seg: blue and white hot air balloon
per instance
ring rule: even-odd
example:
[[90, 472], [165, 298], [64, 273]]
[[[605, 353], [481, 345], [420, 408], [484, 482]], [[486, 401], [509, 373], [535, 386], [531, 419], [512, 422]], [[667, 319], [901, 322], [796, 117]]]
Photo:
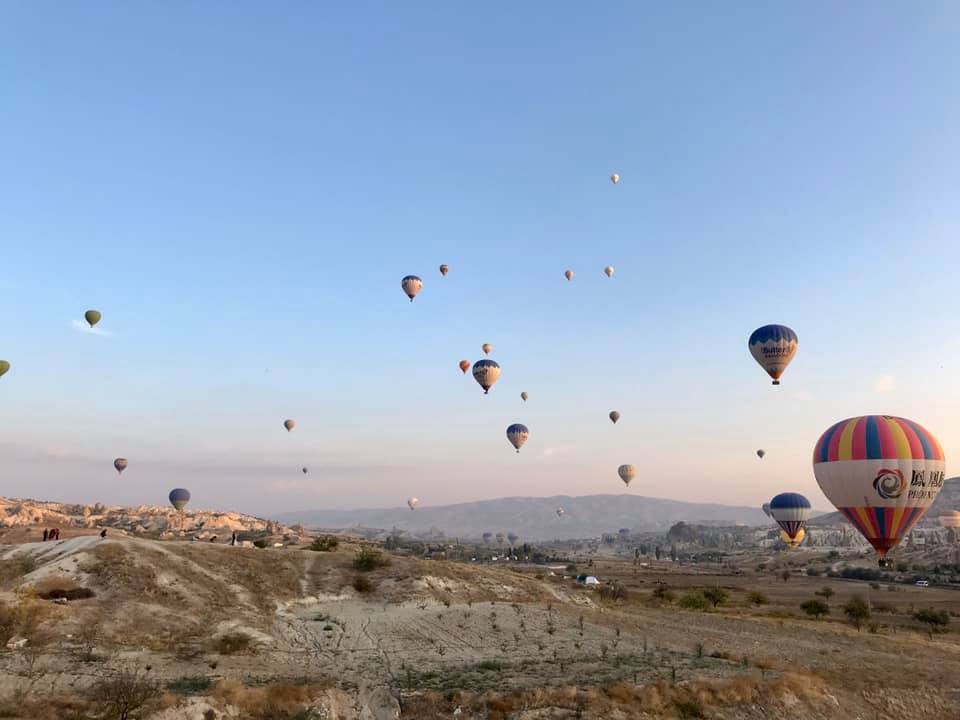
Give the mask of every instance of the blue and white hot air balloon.
[[798, 337], [792, 329], [783, 325], [766, 325], [755, 330], [750, 337], [748, 343], [749, 350], [754, 358], [773, 380], [773, 385], [779, 385], [781, 376], [797, 352], [798, 344]]
[[523, 424], [516, 423], [509, 426], [506, 431], [506, 434], [509, 441], [515, 448], [518, 454], [520, 449], [527, 440], [529, 435], [529, 429]]
[[796, 538], [809, 518], [811, 511], [811, 505], [808, 499], [799, 493], [787, 492], [776, 495], [770, 502], [769, 506], [771, 515], [781, 528], [791, 540]]
[[403, 278], [401, 284], [403, 291], [410, 298], [411, 303], [422, 288], [422, 281], [418, 276], [412, 275], [408, 275]]
[[498, 379], [501, 371], [499, 364], [495, 361], [490, 359], [480, 359], [473, 366], [472, 372], [473, 376], [483, 389], [486, 395], [489, 390]]

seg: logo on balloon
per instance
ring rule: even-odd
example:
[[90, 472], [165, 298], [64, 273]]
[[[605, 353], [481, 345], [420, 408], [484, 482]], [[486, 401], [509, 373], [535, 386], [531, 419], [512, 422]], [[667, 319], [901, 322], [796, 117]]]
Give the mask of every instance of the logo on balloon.
[[901, 471], [897, 469], [880, 469], [873, 483], [875, 489], [880, 497], [884, 499], [896, 499], [903, 493], [906, 488], [907, 484]]

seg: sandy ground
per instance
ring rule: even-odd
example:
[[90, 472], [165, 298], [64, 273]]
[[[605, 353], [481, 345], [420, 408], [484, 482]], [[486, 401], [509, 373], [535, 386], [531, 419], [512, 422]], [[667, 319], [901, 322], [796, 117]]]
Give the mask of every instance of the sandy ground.
[[[369, 573], [372, 591], [359, 594], [351, 584], [358, 574], [350, 566], [355, 547], [328, 554], [297, 550], [259, 550], [186, 543], [80, 536], [54, 543], [25, 543], [0, 553], [0, 563], [31, 555], [36, 566], [3, 589], [2, 600], [25, 603], [23, 590], [70, 584], [95, 588], [97, 597], [58, 605], [39, 600], [46, 614], [31, 653], [24, 649], [0, 653], [0, 693], [78, 693], [109, 669], [140, 667], [166, 686], [181, 687], [187, 679], [202, 690], [229, 679], [251, 686], [308, 679], [328, 686], [316, 701], [328, 718], [396, 718], [404, 702], [404, 717], [461, 717], [496, 717], [477, 709], [481, 697], [568, 692], [572, 688], [684, 686], [705, 683], [756, 682], [755, 705], [767, 686], [802, 673], [811, 695], [790, 691], [809, 717], [870, 719], [911, 717], [958, 718], [960, 709], [960, 646], [954, 633], [928, 636], [910, 620], [910, 608], [934, 605], [960, 612], [955, 593], [934, 588], [873, 591], [867, 583], [796, 577], [785, 583], [773, 576], [719, 575], [673, 568], [635, 572], [628, 563], [599, 565], [592, 572], [621, 578], [631, 594], [623, 603], [605, 604], [596, 593], [557, 578], [541, 579], [503, 569], [399, 558], [389, 567]], [[651, 605], [650, 595], [657, 581], [666, 582], [680, 594], [685, 588], [721, 585], [732, 593], [729, 605], [707, 613]], [[855, 594], [883, 600], [894, 612], [875, 613], [875, 633], [840, 622], [840, 606]], [[797, 605], [826, 584], [835, 589], [833, 619], [816, 621], [802, 617]], [[782, 692], [757, 711], [743, 702], [711, 705], [711, 717], [774, 717]], [[156, 716], [165, 720], [199, 718], [217, 703], [195, 697]], [[566, 717], [560, 705], [538, 716], [532, 700], [511, 717]], [[249, 646], [237, 654], [224, 651], [220, 639], [238, 634], [247, 637]], [[771, 604], [756, 608], [746, 602], [746, 592], [758, 589], [769, 595]], [[95, 629], [94, 659], [83, 659], [84, 631]], [[622, 717], [671, 717], [671, 711]], [[232, 712], [221, 702], [216, 712]]]

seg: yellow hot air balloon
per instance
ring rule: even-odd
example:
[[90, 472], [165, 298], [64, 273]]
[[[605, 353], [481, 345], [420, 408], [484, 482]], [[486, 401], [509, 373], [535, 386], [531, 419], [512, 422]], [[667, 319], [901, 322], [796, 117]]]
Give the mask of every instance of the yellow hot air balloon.
[[609, 265], [604, 268], [604, 272], [607, 276], [608, 278], [613, 276], [615, 271], [613, 267]]
[[102, 315], [99, 311], [91, 309], [91, 310], [86, 311], [84, 316], [86, 321], [91, 328], [97, 324], [101, 319]]
[[568, 269], [564, 273], [565, 278], [569, 281], [571, 281], [574, 275], [573, 271], [572, 271]]
[[482, 346], [482, 350], [485, 354], [489, 354], [492, 350], [492, 345], [489, 343], [484, 343]]
[[616, 185], [620, 182], [620, 175], [615, 172], [611, 174], [610, 179], [612, 183]]
[[791, 549], [795, 549], [801, 545], [806, 535], [804, 528], [800, 528], [792, 539], [785, 530], [780, 530], [780, 540]]
[[11, 366], [9, 362], [5, 360], [0, 360], [0, 376], [2, 376], [9, 371]]

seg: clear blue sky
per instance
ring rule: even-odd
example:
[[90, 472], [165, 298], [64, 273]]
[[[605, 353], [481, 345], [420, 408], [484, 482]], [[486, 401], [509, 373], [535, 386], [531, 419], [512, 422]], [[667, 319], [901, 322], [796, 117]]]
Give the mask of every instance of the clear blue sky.
[[[758, 504], [783, 489], [805, 492], [819, 509], [828, 507], [813, 478], [809, 457], [819, 433], [840, 417], [885, 411], [918, 420], [940, 438], [950, 463], [960, 449], [960, 331], [955, 297], [960, 256], [960, 6], [954, 3], [753, 4], [533, 3], [494, 6], [457, 3], [194, 3], [160, 4], [28, 2], [0, 9], [0, 355], [14, 367], [0, 382], [0, 494], [107, 503], [162, 502], [173, 485], [191, 487], [195, 505], [261, 513], [302, 508], [398, 505], [413, 493], [426, 505], [499, 496], [621, 492], [616, 466], [633, 462], [641, 472], [629, 492], [688, 500]], [[745, 342], [755, 326], [788, 323], [800, 336], [800, 352], [777, 390], [751, 358]], [[504, 374], [487, 398], [455, 364], [478, 359], [482, 342], [491, 342]], [[528, 424], [532, 437], [517, 457], [503, 434], [512, 421]], [[424, 277], [424, 290], [413, 305], [401, 294], [400, 278], [410, 272]], [[103, 311], [100, 336], [73, 327], [90, 306]], [[116, 455], [131, 459], [122, 478], [110, 468]], [[616, 427], [605, 416], [614, 407], [624, 415]], [[280, 425], [289, 416], [299, 423], [289, 435]]]

